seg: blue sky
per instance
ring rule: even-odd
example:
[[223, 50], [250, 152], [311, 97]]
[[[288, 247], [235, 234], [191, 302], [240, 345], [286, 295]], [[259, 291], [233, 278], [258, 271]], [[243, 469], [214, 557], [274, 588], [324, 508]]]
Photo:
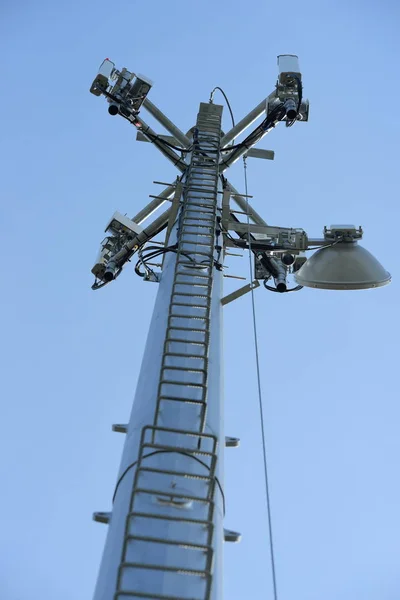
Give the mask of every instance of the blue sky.
[[[15, 3], [5, 0], [1, 7], [0, 42], [3, 81], [0, 153], [2, 168], [1, 236], [3, 251], [1, 354], [3, 392], [1, 405], [0, 596], [3, 600], [85, 600], [92, 596], [107, 528], [90, 521], [93, 510], [109, 510], [123, 442], [122, 436], [111, 432], [111, 424], [128, 419], [157, 286], [143, 283], [128, 268], [117, 282], [96, 293], [91, 291], [91, 268], [108, 218], [116, 209], [133, 216], [160, 189], [151, 182], [175, 177], [174, 168], [149, 144], [139, 144], [125, 120], [108, 117], [105, 103], [88, 93], [100, 62], [108, 55], [118, 65], [147, 74], [155, 83], [150, 97], [183, 131], [193, 126], [200, 101], [206, 101], [215, 84], [225, 88], [238, 121], [274, 88], [277, 53], [299, 54], [305, 94], [311, 101], [310, 123], [274, 130], [261, 145], [276, 152], [275, 162], [249, 160], [249, 193], [257, 210], [271, 224], [303, 227], [317, 237], [325, 224], [354, 222], [365, 229], [364, 245], [391, 271], [395, 281], [384, 289], [361, 292], [304, 291], [283, 296], [258, 289], [256, 298], [279, 594], [279, 600], [398, 600], [400, 536], [398, 459], [400, 451], [398, 375], [399, 293], [397, 261], [398, 187], [399, 9], [396, 2], [287, 0], [284, 4], [228, 1], [117, 2], [91, 1]], [[226, 527], [243, 532], [243, 541], [225, 548], [225, 597], [230, 600], [272, 599], [250, 300], [247, 296], [225, 308], [226, 434], [241, 437], [241, 448], [226, 450]], [[247, 276], [248, 260], [234, 257], [228, 264], [230, 274]], [[239, 162], [227, 175], [236, 187], [243, 190], [243, 172]], [[227, 279], [227, 293], [238, 285]], [[228, 113], [225, 109], [224, 128], [229, 129]]]

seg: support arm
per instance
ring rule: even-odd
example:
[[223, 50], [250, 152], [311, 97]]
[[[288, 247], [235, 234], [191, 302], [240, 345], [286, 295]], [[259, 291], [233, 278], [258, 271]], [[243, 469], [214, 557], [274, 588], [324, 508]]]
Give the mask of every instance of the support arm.
[[268, 224], [264, 220], [246, 200], [231, 183], [227, 180], [225, 180], [225, 187], [232, 192], [232, 198], [243, 212], [247, 211], [250, 217], [254, 223], [266, 226]]
[[191, 143], [190, 139], [177, 127], [151, 102], [147, 97], [143, 103], [143, 107], [167, 130], [170, 134], [177, 139], [181, 145], [185, 148], [189, 147]]
[[266, 111], [267, 104], [272, 94], [263, 100], [251, 111], [234, 127], [222, 138], [221, 143], [222, 148], [226, 146], [242, 133], [256, 120]]
[[184, 162], [175, 151], [170, 148], [167, 144], [159, 139], [155, 131], [153, 131], [151, 127], [139, 116], [135, 116], [133, 123], [137, 128], [139, 130], [159, 149], [161, 153], [165, 156], [182, 172], [187, 168]]

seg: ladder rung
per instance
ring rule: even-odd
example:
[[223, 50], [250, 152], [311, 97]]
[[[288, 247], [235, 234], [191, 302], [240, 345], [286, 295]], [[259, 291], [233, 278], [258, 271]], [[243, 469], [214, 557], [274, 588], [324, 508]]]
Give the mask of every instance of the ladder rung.
[[194, 294], [192, 295], [188, 294], [184, 294], [180, 292], [174, 292], [172, 296], [173, 296], [172, 301], [174, 304], [179, 303], [183, 306], [186, 306], [194, 308], [210, 308], [210, 303], [207, 298], [207, 296], [202, 296], [199, 294]]
[[[209, 213], [201, 213], [208, 216], [205, 218], [200, 217], [198, 211], [193, 211], [189, 210], [185, 212], [185, 216], [182, 222], [182, 226], [193, 226], [195, 225], [199, 227], [209, 227], [215, 229], [216, 223], [216, 215]], [[195, 215], [189, 215], [189, 212], [193, 212]], [[188, 223], [189, 221], [193, 221], [193, 223]]]
[[[197, 149], [195, 148], [192, 155], [191, 167], [192, 167], [191, 171], [193, 172], [193, 168], [200, 167], [204, 167], [209, 168], [210, 165], [214, 166], [213, 171], [215, 171], [215, 167], [217, 163], [218, 157], [218, 153], [214, 156], [210, 156], [210, 154], [206, 152], [206, 149], [199, 148]], [[212, 154], [216, 154], [213, 151]]]
[[211, 278], [207, 278], [206, 281], [202, 282], [184, 281], [183, 282], [179, 281], [174, 283], [174, 287], [187, 286], [189, 286], [195, 288], [201, 288], [208, 291], [210, 294], [212, 287], [212, 283]]
[[[187, 380], [183, 381], [180, 379], [181, 385], [204, 385], [206, 388], [207, 376], [207, 372], [205, 371], [194, 372], [193, 370], [190, 371], [184, 368], [179, 369], [175, 369], [172, 374], [168, 373], [168, 375], [172, 375], [175, 376], [180, 374]], [[162, 366], [162, 371], [164, 371], [164, 376], [166, 371], [170, 371], [170, 367], [166, 367]], [[162, 380], [162, 383], [168, 383], [172, 384], [176, 382], [170, 381]]]
[[[183, 342], [187, 344], [202, 345], [208, 344], [209, 331], [202, 331], [200, 335], [190, 335], [190, 331], [187, 330], [177, 330], [173, 326], [167, 333], [166, 341], [171, 342]], [[185, 333], [181, 332], [185, 331]]]
[[[179, 281], [179, 282], [174, 283], [174, 288], [172, 292], [172, 296], [178, 295], [179, 296], [191, 296], [206, 299], [206, 298], [211, 299], [211, 293], [212, 289], [211, 284], [194, 282], [190, 281], [183, 282]], [[188, 291], [183, 291], [191, 288], [195, 289], [193, 293], [189, 293]]]
[[[204, 221], [213, 222], [216, 220], [216, 210], [212, 207], [208, 206], [207, 208], [212, 209], [207, 211], [201, 210], [203, 211], [195, 210], [189, 206], [185, 209], [183, 220], [190, 219], [197, 221], [196, 222], [200, 221]], [[194, 216], [189, 216], [188, 217], [189, 213], [194, 213]], [[207, 216], [207, 218], [204, 217]]]
[[[198, 245], [204, 245], [213, 246], [215, 242], [215, 234], [212, 230], [209, 234], [201, 231], [184, 231], [182, 228], [182, 232], [181, 236], [180, 241], [184, 243], [190, 243]], [[203, 239], [208, 237], [208, 240]]]
[[160, 469], [149, 467], [141, 467], [141, 466], [137, 469], [137, 473], [141, 472], [149, 472], [162, 474], [169, 475], [173, 475], [178, 477], [182, 477], [190, 479], [195, 479], [200, 480], [211, 483], [214, 483], [214, 477], [207, 475], [203, 475], [192, 473], [176, 471], [172, 469]]
[[187, 574], [195, 576], [199, 576], [207, 578], [211, 575], [209, 571], [203, 570], [189, 569], [185, 567], [176, 567], [160, 565], [156, 565], [144, 563], [133, 563], [125, 562], [120, 564], [120, 569], [129, 568], [146, 569], [151, 570], [155, 570]]
[[[176, 273], [177, 276], [194, 277], [199, 279], [203, 279], [205, 282], [209, 281], [211, 282], [211, 274], [204, 273], [205, 269], [200, 269], [192, 267], [182, 267], [181, 262], [180, 264], [181, 269], [177, 268]], [[190, 263], [185, 263], [188, 264]]]
[[[206, 314], [208, 318], [208, 315], [210, 311], [210, 306], [205, 306], [192, 304], [192, 305], [185, 303], [176, 302], [172, 302], [171, 305], [171, 309], [175, 306], [185, 307], [188, 308], [200, 310]], [[173, 312], [170, 313], [171, 316], [175, 316]]]
[[175, 396], [169, 395], [159, 395], [159, 402], [166, 401], [181, 402], [187, 404], [192, 404], [197, 405], [203, 408], [207, 405], [206, 404], [204, 400], [199, 400], [187, 398], [183, 398]]
[[115, 594], [115, 600], [122, 596], [126, 597], [130, 597], [146, 599], [153, 600], [204, 600], [204, 595], [202, 599], [198, 598], [190, 597], [175, 596], [160, 594], [150, 593], [135, 591], [117, 591]]
[[164, 353], [163, 358], [163, 364], [162, 368], [167, 370], [171, 366], [176, 366], [181, 370], [187, 369], [188, 362], [201, 368], [207, 373], [207, 356], [188, 356], [187, 354], [181, 355], [171, 354]]
[[204, 189], [201, 194], [199, 189], [198, 195], [190, 194], [186, 197], [185, 202], [185, 207], [189, 208], [190, 206], [197, 205], [196, 202], [197, 200], [199, 202], [198, 206], [205, 206], [210, 208], [214, 208], [216, 203], [217, 193], [211, 190], [206, 194]]
[[189, 227], [194, 227], [202, 229], [207, 229], [214, 230], [214, 224], [210, 225], [194, 224], [187, 224], [184, 222], [188, 219], [183, 219], [183, 222], [182, 231]]
[[142, 433], [149, 431], [154, 433], [158, 432], [169, 433], [183, 434], [189, 437], [200, 437], [204, 440], [208, 440], [213, 441], [215, 449], [217, 446], [218, 440], [216, 435], [212, 434], [202, 433], [195, 431], [187, 429], [180, 429], [161, 426], [145, 425], [142, 429]]
[[218, 178], [206, 173], [200, 173], [195, 177], [193, 177], [189, 180], [185, 190], [183, 198], [184, 202], [191, 196], [195, 193], [196, 194], [202, 194], [209, 195], [216, 198], [218, 193]]
[[178, 498], [182, 500], [192, 500], [204, 504], [214, 505], [214, 500], [204, 497], [193, 496], [189, 494], [178, 494], [173, 491], [166, 492], [165, 490], [157, 490], [138, 487], [133, 490], [133, 495], [140, 493], [144, 493], [149, 494], [153, 496], [164, 496], [171, 499], [171, 495], [174, 499]]
[[[197, 253], [196, 250], [197, 247], [201, 247], [213, 249], [215, 244], [214, 239], [208, 242], [194, 241], [192, 241], [181, 239], [179, 244], [178, 251], [182, 252], [182, 250], [186, 252], [190, 252]], [[187, 246], [194, 247], [194, 248], [195, 249], [191, 250]]]
[[[197, 274], [201, 274], [206, 273], [210, 277], [208, 274], [209, 270], [213, 267], [215, 261], [206, 262], [198, 263], [194, 263], [186, 257], [184, 255], [180, 255], [176, 265], [176, 268], [180, 267], [191, 270]], [[211, 255], [207, 257], [211, 259]], [[191, 254], [197, 254], [196, 252]]]
[[192, 359], [194, 360], [207, 362], [208, 358], [209, 357], [203, 356], [201, 356], [193, 354], [180, 353], [167, 351], [168, 352], [164, 352], [164, 359], [169, 356], [174, 357], [178, 357], [186, 359]]
[[[188, 219], [194, 220], [197, 222], [205, 222], [214, 223], [216, 220], [216, 216], [217, 212], [213, 206], [202, 207], [203, 210], [196, 210], [189, 205], [186, 209], [184, 213], [184, 221]], [[204, 208], [211, 209], [206, 211]], [[189, 213], [193, 213], [193, 217], [191, 214]]]
[[126, 541], [135, 540], [153, 543], [160, 543], [162, 544], [179, 546], [190, 549], [197, 550], [207, 553], [212, 553], [213, 549], [211, 545], [198, 544], [184, 541], [180, 540], [173, 540], [165, 538], [157, 538], [148, 536], [144, 536], [134, 535], [129, 534], [125, 536]]
[[[143, 448], [148, 448], [161, 449], [170, 452], [184, 452], [187, 454], [198, 454], [203, 456], [207, 456], [212, 458], [216, 458], [216, 454], [211, 452], [204, 451], [197, 448], [189, 448], [181, 446], [167, 446], [163, 444], [158, 444], [147, 442], [142, 445]], [[201, 437], [200, 433], [196, 435], [192, 434], [196, 437]], [[143, 458], [147, 458], [144, 455]]]
[[[211, 231], [205, 233], [204, 229], [206, 228], [200, 228], [200, 231], [187, 231], [187, 226], [186, 228], [182, 228], [181, 232], [181, 239], [184, 240], [186, 236], [205, 238], [211, 238], [213, 241], [216, 236], [214, 230], [213, 232], [214, 227], [209, 227], [207, 228]], [[213, 243], [210, 240], [209, 244]], [[190, 226], [193, 227], [195, 226]]]
[[[214, 161], [213, 163], [197, 160], [195, 164], [192, 165], [188, 179], [189, 182], [194, 179], [198, 179], [204, 174], [209, 178], [217, 179], [220, 176], [216, 172], [214, 165]], [[200, 161], [206, 166], [206, 170], [209, 170], [210, 164], [214, 167], [208, 172], [204, 173], [204, 170], [201, 165], [199, 167], [198, 164]], [[198, 158], [200, 157], [195, 157]]]
[[197, 320], [201, 320], [207, 322], [209, 322], [209, 317], [203, 317], [191, 316], [183, 314], [179, 314], [177, 313], [175, 314], [170, 314], [169, 317], [170, 319], [175, 318], [181, 318]]
[[[181, 281], [180, 278], [176, 283], [176, 285], [183, 285], [192, 286], [205, 287], [207, 286], [206, 281], [208, 280], [205, 280], [203, 284], [195, 279], [196, 275], [194, 273], [193, 275], [189, 274], [178, 273], [177, 276], [180, 277], [185, 277], [186, 279], [185, 281]], [[191, 279], [193, 281], [187, 281], [187, 279]]]
[[[191, 211], [197, 215], [201, 214], [207, 214], [212, 215], [215, 219], [216, 211], [214, 209], [215, 203], [212, 199], [208, 204], [207, 202], [208, 198], [193, 198], [191, 202], [187, 202], [186, 214]], [[206, 208], [213, 209], [206, 213], [203, 210], [196, 210], [199, 209], [204, 209]]]
[[166, 340], [167, 343], [174, 342], [176, 342], [188, 344], [198, 346], [208, 346], [208, 342], [206, 341], [191, 341], [180, 338], [177, 338], [167, 337]]
[[[211, 299], [210, 294], [202, 294], [199, 292], [192, 294], [177, 290], [179, 291], [173, 291], [172, 296], [173, 299], [176, 299], [176, 297], [180, 297], [178, 299], [183, 301], [186, 305], [191, 306], [191, 302], [190, 298], [198, 299], [199, 305], [206, 307], [209, 303]], [[186, 303], [186, 298], [188, 299]]]
[[175, 305], [179, 300], [180, 305], [185, 306], [191, 308], [199, 308], [210, 309], [210, 302], [207, 302], [207, 298], [204, 298], [205, 302], [201, 302], [201, 296], [195, 294], [190, 301], [190, 296], [185, 295], [178, 293], [174, 293], [172, 300]]
[[[177, 295], [187, 297], [195, 297], [211, 299], [211, 294], [208, 292], [204, 294], [202, 294], [199, 292], [192, 293], [176, 291], [172, 291], [172, 296]], [[185, 285], [181, 283], [177, 284], [173, 284], [175, 288], [175, 285]]]
[[[185, 194], [185, 198], [193, 192], [205, 193], [208, 192], [216, 196], [218, 188], [218, 177], [203, 177], [199, 176], [199, 177], [190, 179], [186, 187]], [[206, 186], [204, 185], [198, 185], [203, 182], [211, 184]], [[193, 183], [197, 181], [200, 183]]]
[[208, 285], [207, 284], [211, 285], [211, 276], [198, 271], [199, 270], [195, 269], [189, 267], [189, 269], [183, 271], [181, 270], [177, 270], [176, 272], [176, 276], [193, 277], [195, 277], [204, 281], [204, 285]]
[[196, 174], [200, 175], [204, 172], [209, 172], [210, 175], [215, 173], [216, 169], [218, 165], [218, 156], [212, 157], [198, 156], [194, 156], [193, 160], [191, 165], [192, 175]]
[[209, 172], [203, 169], [196, 169], [191, 169], [191, 173], [187, 180], [186, 186], [185, 184], [184, 189], [185, 190], [187, 189], [191, 182], [195, 181], [199, 181], [203, 184], [203, 181], [207, 181], [211, 182], [212, 181], [217, 185], [218, 180], [219, 178], [219, 174], [216, 174], [214, 168]]
[[176, 517], [168, 515], [162, 515], [158, 513], [145, 513], [138, 511], [134, 511], [127, 514], [128, 518], [137, 517], [149, 518], [153, 518], [163, 520], [167, 520], [177, 522], [181, 522], [191, 524], [197, 524], [209, 528], [213, 528], [213, 524], [212, 520], [193, 519], [185, 517]]
[[[208, 224], [209, 227], [216, 227], [217, 216], [217, 212], [212, 205], [206, 205], [202, 204], [201, 206], [191, 203], [187, 208], [184, 213], [184, 218], [183, 222], [186, 223], [187, 220], [191, 220], [201, 224]], [[204, 210], [206, 209], [212, 209], [210, 210]]]
[[[212, 165], [214, 166], [217, 161], [218, 156], [210, 156], [205, 149], [201, 148], [195, 148], [192, 155], [191, 166], [192, 167], [191, 172], [193, 172], [193, 167], [200, 167]], [[213, 155], [216, 152], [211, 151]], [[218, 155], [218, 151], [217, 154]]]
[[209, 333], [207, 329], [202, 329], [191, 327], [186, 327], [173, 325], [169, 325], [168, 328], [168, 329], [172, 329], [180, 331], [195, 332], [201, 333], [204, 334]]
[[190, 388], [205, 388], [208, 386], [205, 384], [187, 382], [183, 382], [174, 380], [160, 380], [160, 384], [166, 384], [175, 385], [186, 386]]
[[[184, 292], [176, 292], [174, 291], [172, 295], [175, 296], [192, 296], [195, 298], [204, 298], [206, 299], [212, 297], [208, 294], [197, 294], [199, 293], [193, 294], [188, 294]], [[204, 306], [206, 305], [201, 305]], [[180, 283], [179, 285], [181, 285]]]

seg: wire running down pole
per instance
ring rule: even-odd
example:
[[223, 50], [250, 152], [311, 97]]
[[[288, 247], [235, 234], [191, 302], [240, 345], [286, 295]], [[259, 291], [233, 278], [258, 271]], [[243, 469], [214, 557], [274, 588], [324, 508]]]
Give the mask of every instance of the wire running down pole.
[[[258, 340], [254, 288], [251, 286], [252, 317], [253, 323], [254, 342], [256, 363], [257, 382], [262, 440], [265, 490], [268, 526], [270, 555], [271, 562], [272, 580], [274, 600], [278, 600], [275, 561], [275, 556], [273, 538], [272, 517], [272, 513], [270, 497], [270, 491], [267, 456], [266, 441], [264, 422], [263, 400], [262, 396], [261, 377], [259, 359]], [[250, 281], [252, 280], [253, 270], [253, 255], [251, 245], [251, 237], [249, 228], [248, 234], [249, 256], [249, 263]], [[247, 162], [245, 157], [243, 157], [245, 192], [247, 201], [248, 199]], [[250, 219], [247, 211], [247, 223], [250, 227]]]

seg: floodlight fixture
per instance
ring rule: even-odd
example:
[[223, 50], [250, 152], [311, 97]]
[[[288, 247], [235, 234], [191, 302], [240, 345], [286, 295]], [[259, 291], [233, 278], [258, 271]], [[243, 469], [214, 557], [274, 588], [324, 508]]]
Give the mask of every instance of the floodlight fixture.
[[354, 226], [342, 225], [336, 225], [324, 230], [324, 240], [328, 245], [319, 249], [308, 259], [294, 276], [296, 282], [300, 285], [319, 289], [342, 290], [357, 290], [381, 287], [390, 283], [391, 276], [371, 253], [359, 245], [357, 240], [361, 238], [363, 233], [361, 227], [357, 230]]

